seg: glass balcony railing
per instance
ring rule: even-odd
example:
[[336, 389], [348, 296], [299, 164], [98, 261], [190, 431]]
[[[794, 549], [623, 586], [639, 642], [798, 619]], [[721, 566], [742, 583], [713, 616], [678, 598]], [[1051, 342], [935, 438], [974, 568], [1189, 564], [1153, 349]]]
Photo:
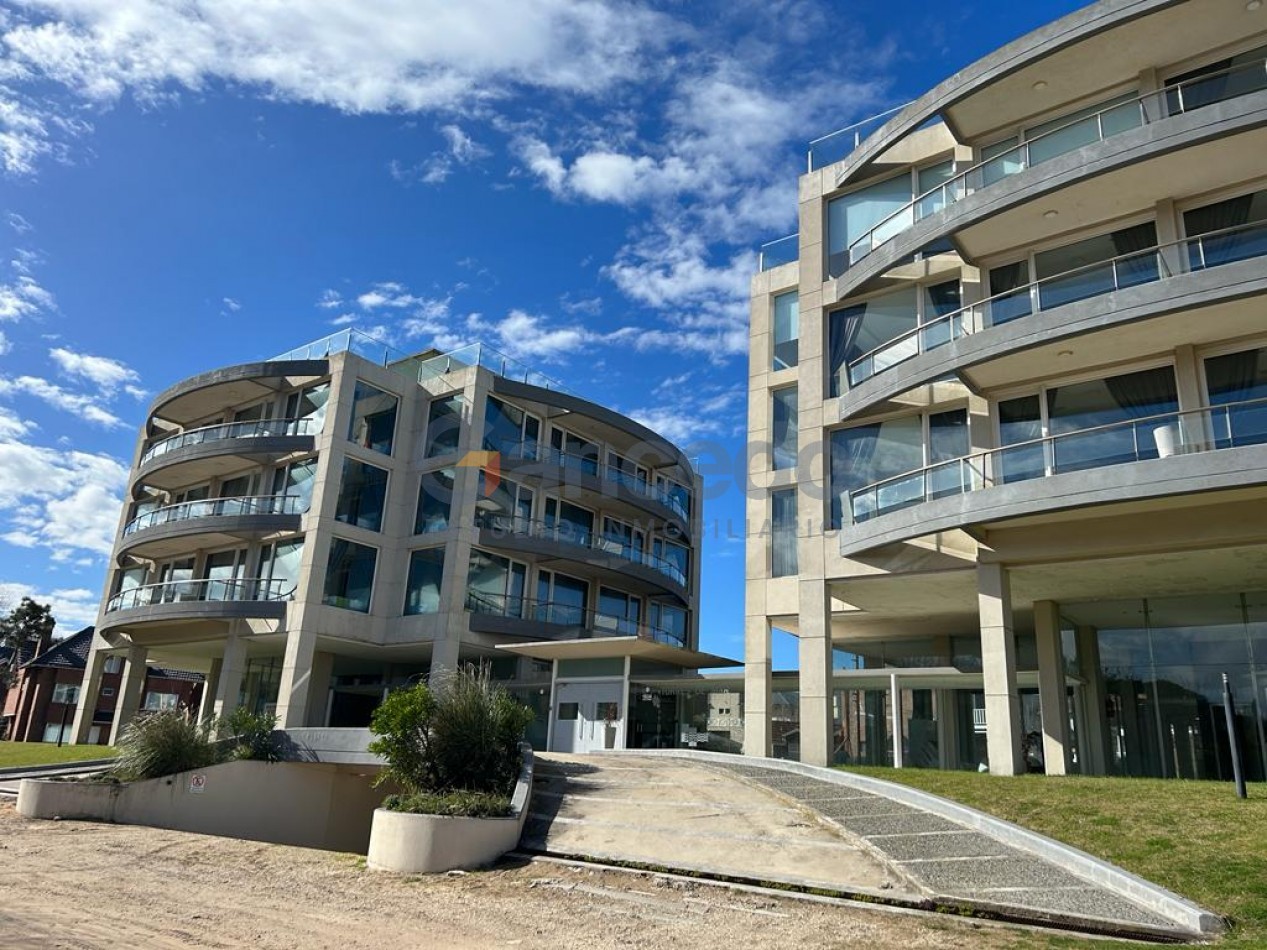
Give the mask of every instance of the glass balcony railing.
[[106, 613], [172, 603], [201, 602], [248, 602], [265, 601], [272, 602], [289, 600], [295, 589], [294, 581], [273, 579], [253, 578], [249, 579], [223, 579], [179, 580], [130, 588], [114, 595], [107, 601]]
[[405, 354], [362, 331], [348, 328], [273, 357], [268, 361], [306, 360], [327, 358], [338, 353], [351, 352], [381, 366], [385, 366], [406, 359]]
[[641, 549], [625, 540], [608, 536], [569, 522], [542, 522], [499, 513], [478, 511], [475, 517], [475, 527], [495, 534], [534, 538], [575, 546], [604, 555], [609, 555], [656, 570], [684, 587], [687, 583], [686, 571], [675, 562]]
[[855, 386], [918, 355], [988, 328], [1075, 302], [1135, 286], [1172, 278], [1178, 273], [1203, 270], [1238, 261], [1267, 256], [1267, 221], [1260, 221], [1159, 245], [1047, 277], [967, 306], [905, 331], [846, 364], [850, 386]]
[[571, 454], [546, 446], [534, 441], [512, 441], [501, 443], [500, 453], [505, 459], [535, 461], [544, 466], [558, 467], [604, 479], [642, 496], [659, 502], [672, 510], [685, 520], [689, 520], [689, 492], [685, 493], [685, 502], [681, 493], [668, 490], [655, 484], [650, 476], [643, 478], [634, 473], [609, 465], [602, 464], [596, 456]]
[[521, 619], [556, 627], [579, 628], [587, 636], [632, 636], [681, 648], [686, 646], [684, 637], [642, 621], [598, 610], [591, 610], [578, 605], [552, 601], [543, 601], [505, 595], [495, 595], [472, 590], [467, 592], [466, 609], [473, 614]]
[[1140, 126], [1151, 124], [1267, 88], [1267, 58], [1194, 78], [1110, 106], [1047, 131], [972, 166], [917, 197], [876, 224], [849, 246], [845, 266], [853, 266], [919, 221], [999, 181], [1056, 158]]
[[140, 464], [144, 464], [153, 459], [184, 447], [219, 441], [269, 437], [311, 435], [320, 431], [322, 420], [315, 417], [293, 419], [270, 419], [212, 425], [184, 431], [158, 441], [149, 446], [141, 456]]
[[893, 512], [941, 498], [1027, 480], [1135, 462], [1267, 443], [1267, 399], [1252, 399], [1197, 409], [1153, 415], [1053, 435], [937, 463], [876, 482], [849, 493], [849, 508], [855, 524]]
[[498, 376], [542, 388], [574, 395], [572, 391], [555, 379], [537, 371], [522, 361], [507, 355], [483, 343], [476, 343], [443, 354], [418, 361], [417, 378], [419, 382], [440, 377], [472, 366], [479, 366], [490, 370]]
[[788, 263], [798, 260], [799, 252], [799, 236], [796, 232], [784, 237], [765, 243], [759, 248], [758, 255], [759, 271], [763, 272]]
[[307, 510], [309, 500], [291, 495], [270, 495], [266, 496], [247, 496], [197, 500], [166, 506], [142, 513], [128, 522], [123, 531], [124, 536], [158, 526], [195, 519], [249, 515], [293, 515], [300, 514]]
[[906, 107], [908, 102], [815, 139], [808, 144], [807, 170], [811, 172], [842, 160], [849, 156], [870, 134], [878, 129], [891, 117]]

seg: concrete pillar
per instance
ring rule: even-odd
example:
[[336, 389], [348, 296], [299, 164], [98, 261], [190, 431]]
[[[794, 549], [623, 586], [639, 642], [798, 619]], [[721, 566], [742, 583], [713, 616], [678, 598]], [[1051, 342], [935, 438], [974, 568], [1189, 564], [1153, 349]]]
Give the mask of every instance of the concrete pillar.
[[298, 629], [289, 631], [284, 656], [277, 705], [278, 728], [287, 729], [307, 726], [308, 709], [317, 636], [312, 630]]
[[313, 655], [308, 694], [306, 725], [314, 727], [326, 725], [326, 718], [329, 694], [333, 673], [334, 654], [327, 651], [316, 651]]
[[214, 716], [214, 705], [219, 683], [223, 662], [222, 658], [213, 658], [208, 670], [204, 677], [203, 689], [198, 714], [198, 720], [203, 723]]
[[429, 677], [429, 683], [439, 683], [444, 677], [457, 671], [460, 663], [460, 650], [461, 642], [459, 637], [451, 634], [442, 639], [437, 640], [433, 643]]
[[744, 717], [744, 755], [768, 757], [772, 754], [772, 744], [770, 715], [772, 700], [772, 656], [771, 625], [765, 616], [748, 616], [745, 620]]
[[93, 637], [72, 725], [71, 740], [74, 744], [85, 744], [88, 740], [107, 656], [104, 651], [105, 643]]
[[799, 703], [800, 759], [802, 763], [820, 766], [830, 765], [833, 751], [833, 721], [831, 704], [832, 684], [832, 655], [830, 631], [830, 604], [826, 583], [821, 578], [799, 581], [799, 640]]
[[1108, 732], [1106, 701], [1100, 657], [1097, 628], [1091, 626], [1079, 626], [1076, 631], [1079, 668], [1083, 683], [1082, 691], [1086, 734], [1080, 738], [1079, 745], [1084, 759], [1083, 770], [1085, 774], [1106, 775], [1108, 770], [1107, 744]]
[[1005, 568], [997, 563], [978, 564], [978, 593], [987, 734], [987, 752], [991, 774], [1015, 775], [1024, 771], [1021, 749], [1021, 723], [1016, 677], [1016, 662], [1009, 577]]
[[110, 745], [116, 744], [121, 733], [132, 720], [140, 708], [147, 670], [146, 658], [148, 650], [134, 646], [127, 651], [110, 737]]
[[955, 691], [950, 689], [939, 689], [934, 692], [938, 725], [938, 739], [939, 769], [950, 770], [957, 767], [957, 710], [955, 700]]
[[238, 707], [243, 679], [246, 666], [246, 650], [245, 641], [237, 635], [232, 635], [226, 638], [223, 654], [220, 661], [216, 687], [213, 693], [208, 686], [205, 691], [213, 695], [212, 714], [217, 717], [228, 715]]
[[892, 745], [892, 763], [894, 768], [904, 768], [902, 717], [902, 704], [898, 673], [891, 673], [889, 692]]
[[1065, 775], [1068, 771], [1069, 753], [1067, 689], [1065, 680], [1059, 607], [1055, 601], [1046, 600], [1034, 603], [1034, 618], [1036, 639], [1045, 768], [1048, 775]]

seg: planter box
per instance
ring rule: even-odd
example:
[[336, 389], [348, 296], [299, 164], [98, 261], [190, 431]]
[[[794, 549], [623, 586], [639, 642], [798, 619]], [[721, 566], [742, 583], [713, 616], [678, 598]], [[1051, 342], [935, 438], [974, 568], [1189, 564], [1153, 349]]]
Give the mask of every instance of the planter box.
[[517, 846], [528, 813], [532, 786], [533, 762], [531, 749], [524, 747], [523, 765], [512, 799], [512, 815], [504, 818], [468, 818], [406, 813], [377, 809], [373, 814], [367, 863], [370, 869], [409, 873], [433, 873], [456, 869], [470, 869], [490, 864]]

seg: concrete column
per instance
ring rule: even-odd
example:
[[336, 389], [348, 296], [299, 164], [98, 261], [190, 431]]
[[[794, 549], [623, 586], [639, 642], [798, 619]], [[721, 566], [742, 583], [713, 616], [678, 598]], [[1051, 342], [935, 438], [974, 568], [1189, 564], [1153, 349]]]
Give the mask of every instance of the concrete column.
[[938, 726], [938, 741], [939, 769], [948, 770], [957, 768], [957, 710], [955, 700], [955, 691], [950, 689], [938, 689], [935, 693], [935, 697]]
[[246, 650], [245, 641], [237, 635], [231, 635], [226, 640], [220, 664], [216, 687], [213, 694], [212, 712], [214, 716], [226, 716], [238, 707], [242, 683], [246, 666]]
[[214, 716], [216, 694], [217, 694], [223, 663], [223, 658], [216, 658], [211, 660], [209, 670], [205, 675], [198, 716], [199, 722], [206, 722]]
[[902, 705], [899, 679], [897, 673], [891, 673], [889, 693], [892, 743], [892, 763], [894, 768], [904, 768], [902, 717]]
[[434, 684], [439, 683], [445, 676], [456, 672], [459, 668], [461, 640], [456, 636], [450, 635], [441, 640], [437, 640], [433, 643], [429, 677], [429, 681]]
[[769, 757], [772, 750], [770, 711], [772, 700], [772, 656], [771, 627], [767, 617], [761, 616], [748, 616], [745, 621], [744, 716], [744, 755]]
[[831, 701], [832, 653], [830, 631], [830, 602], [825, 581], [820, 578], [799, 581], [799, 701], [800, 759], [802, 763], [820, 766], [830, 765], [833, 751], [833, 727]]
[[280, 681], [277, 707], [278, 727], [284, 729], [304, 727], [307, 723], [308, 709], [313, 671], [313, 664], [317, 638], [314, 631], [302, 629], [290, 630], [287, 640]]
[[334, 654], [327, 651], [315, 651], [312, 660], [308, 692], [306, 725], [312, 727], [325, 726], [329, 694], [333, 673]]
[[1005, 568], [997, 563], [978, 564], [978, 592], [987, 733], [987, 752], [991, 774], [1019, 775], [1024, 769], [1021, 747], [1021, 723], [1016, 677], [1016, 662], [1009, 577]]
[[1107, 774], [1108, 766], [1107, 748], [1108, 732], [1106, 701], [1100, 657], [1097, 628], [1090, 626], [1079, 626], [1076, 631], [1079, 668], [1083, 681], [1083, 706], [1085, 711], [1086, 735], [1081, 737], [1079, 744], [1084, 760], [1083, 772], [1087, 774], [1100, 775]]
[[1059, 610], [1057, 602], [1047, 600], [1034, 603], [1034, 618], [1036, 638], [1045, 770], [1047, 775], [1064, 775], [1068, 773], [1069, 751], [1067, 690], [1065, 681]]
[[148, 651], [143, 648], [132, 646], [126, 655], [110, 737], [110, 745], [116, 744], [123, 730], [132, 720], [140, 708], [147, 669], [146, 659]]
[[91, 645], [72, 726], [71, 741], [76, 744], [87, 744], [107, 656], [104, 652], [105, 644], [94, 636]]

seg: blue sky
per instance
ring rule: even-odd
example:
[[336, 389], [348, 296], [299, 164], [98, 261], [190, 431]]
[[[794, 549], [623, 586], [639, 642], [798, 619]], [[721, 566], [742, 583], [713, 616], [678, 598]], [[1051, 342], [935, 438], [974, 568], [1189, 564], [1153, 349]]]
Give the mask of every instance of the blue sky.
[[[64, 630], [93, 620], [135, 436], [150, 396], [186, 375], [275, 354], [350, 325], [381, 335], [402, 351], [484, 340], [707, 456], [741, 459], [745, 406], [747, 288], [758, 244], [795, 229], [795, 194], [807, 140], [912, 98], [996, 47], [1076, 7], [1077, 3], [988, 1], [968, 3], [665, 0], [655, 3], [546, 0], [292, 0], [4, 0], [0, 13], [0, 597], [51, 600]], [[733, 477], [713, 476], [706, 485], [702, 645], [717, 653], [742, 656], [743, 503]], [[775, 663], [792, 667], [795, 650], [780, 642]]]

